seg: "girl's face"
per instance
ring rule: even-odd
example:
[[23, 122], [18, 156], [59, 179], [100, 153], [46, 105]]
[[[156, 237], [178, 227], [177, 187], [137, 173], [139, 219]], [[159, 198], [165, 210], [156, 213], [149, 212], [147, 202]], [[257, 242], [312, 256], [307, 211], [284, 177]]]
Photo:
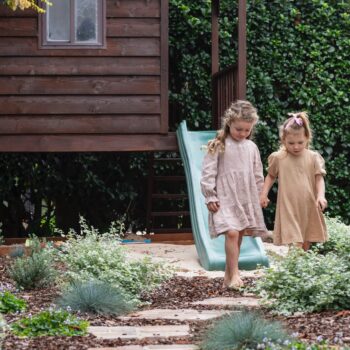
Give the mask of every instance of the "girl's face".
[[283, 143], [286, 148], [287, 152], [288, 152], [295, 156], [298, 156], [302, 154], [307, 145], [308, 140], [306, 136], [305, 137], [305, 132], [303, 128], [302, 129], [295, 131], [289, 131], [286, 135], [283, 141]]
[[252, 131], [253, 125], [254, 127], [254, 122], [249, 122], [241, 120], [236, 120], [231, 123], [230, 128], [230, 134], [233, 139], [238, 142], [248, 138]]

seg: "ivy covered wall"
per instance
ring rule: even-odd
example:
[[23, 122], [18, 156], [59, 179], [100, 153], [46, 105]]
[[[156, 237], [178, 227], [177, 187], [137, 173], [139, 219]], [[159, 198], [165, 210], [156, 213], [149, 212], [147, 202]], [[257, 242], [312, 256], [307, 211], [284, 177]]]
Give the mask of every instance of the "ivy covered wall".
[[[268, 154], [278, 148], [278, 127], [290, 111], [306, 110], [309, 114], [314, 134], [313, 148], [319, 150], [325, 159], [328, 173], [327, 178], [327, 195], [330, 215], [340, 215], [345, 222], [350, 223], [350, 38], [350, 1], [316, 0], [307, 1], [289, 0], [247, 0], [247, 23], [248, 71], [247, 98], [258, 107], [261, 120], [255, 140], [259, 147], [265, 166]], [[171, 52], [172, 64], [177, 67], [171, 70], [171, 82], [172, 86], [171, 101], [182, 118], [187, 120], [192, 128], [201, 129], [209, 129], [211, 120], [210, 107], [210, 1], [171, 0], [170, 22]], [[220, 59], [222, 68], [236, 62], [237, 44], [236, 46], [237, 1], [221, 0], [220, 39]], [[271, 207], [267, 213], [267, 221], [271, 224], [273, 217]]]

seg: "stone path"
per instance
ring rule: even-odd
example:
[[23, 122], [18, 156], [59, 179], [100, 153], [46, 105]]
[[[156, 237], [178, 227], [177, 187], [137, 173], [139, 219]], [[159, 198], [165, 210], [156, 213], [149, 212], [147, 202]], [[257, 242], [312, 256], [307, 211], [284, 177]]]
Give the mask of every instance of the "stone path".
[[91, 348], [87, 350], [197, 350], [198, 348], [197, 346], [193, 345], [185, 345], [179, 344], [181, 345], [153, 345], [143, 346], [135, 345], [118, 347], [110, 348]]
[[188, 325], [168, 325], [164, 326], [114, 326], [110, 327], [106, 326], [93, 326], [89, 327], [89, 332], [99, 338], [106, 339], [115, 339], [119, 338], [124, 339], [138, 339], [149, 338], [172, 337], [178, 337], [189, 336], [189, 330], [190, 330]]
[[[189, 328], [185, 321], [203, 321], [221, 316], [230, 311], [217, 309], [206, 310], [186, 309], [173, 310], [161, 309], [154, 309], [136, 312], [123, 317], [123, 319], [139, 319], [158, 320], [177, 320], [183, 322], [181, 325], [120, 327], [90, 327], [90, 332], [99, 337], [107, 339], [119, 338], [128, 339], [134, 338], [139, 339], [147, 337], [157, 338], [160, 337], [190, 337]], [[159, 261], [176, 267], [176, 274], [187, 277], [202, 276], [212, 278], [224, 276], [222, 271], [206, 271], [199, 265], [197, 253], [194, 245], [184, 246], [178, 246], [170, 244], [150, 244], [148, 245], [131, 245], [126, 247], [129, 257], [137, 260], [145, 256], [151, 256], [154, 261]], [[238, 298], [230, 298], [224, 297], [207, 299], [202, 301], [193, 302], [192, 305], [199, 305], [215, 307], [220, 307], [224, 306], [229, 307], [232, 311], [241, 309], [242, 307], [251, 308], [258, 308], [258, 299], [250, 296]], [[110, 348], [96, 348], [93, 350], [198, 350], [197, 346], [193, 344], [175, 344], [171, 345], [133, 345]], [[279, 250], [271, 244], [264, 243], [267, 250], [282, 256], [287, 253], [281, 247]], [[255, 271], [242, 271], [242, 277], [258, 277], [261, 271], [257, 270]]]
[[176, 309], [178, 310], [170, 309], [153, 309], [151, 310], [147, 310], [136, 312], [125, 317], [120, 317], [121, 319], [126, 320], [138, 318], [139, 319], [151, 319], [153, 320], [158, 319], [162, 319], [187, 321], [191, 321], [195, 320], [200, 321], [206, 320], [222, 316], [230, 312], [226, 310], [206, 310], [184, 309]]
[[[231, 306], [233, 310], [210, 310], [180, 309], [176, 310], [172, 309], [154, 309], [135, 312], [120, 318], [124, 320], [146, 319], [151, 320], [167, 320], [194, 321], [204, 321], [222, 316], [231, 312], [238, 308], [246, 307], [253, 308], [258, 307], [258, 299], [250, 297], [231, 298], [229, 297], [217, 297], [191, 303], [194, 305]], [[115, 339], [119, 338], [124, 339], [162, 338], [190, 337], [190, 329], [187, 323], [182, 325], [134, 326], [115, 326], [111, 327], [103, 326], [93, 326], [89, 327], [89, 332], [99, 338], [106, 339]], [[174, 344], [170, 345], [149, 345], [145, 346], [133, 345], [110, 348], [95, 348], [95, 350], [198, 350], [197, 346], [193, 344]]]

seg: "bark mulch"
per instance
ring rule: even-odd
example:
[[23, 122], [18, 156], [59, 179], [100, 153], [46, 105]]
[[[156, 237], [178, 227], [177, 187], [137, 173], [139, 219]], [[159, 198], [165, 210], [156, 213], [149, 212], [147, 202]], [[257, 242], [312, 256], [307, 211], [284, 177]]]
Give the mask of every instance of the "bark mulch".
[[[198, 342], [201, 334], [211, 325], [209, 321], [152, 320], [141, 319], [123, 320], [117, 317], [89, 315], [78, 315], [89, 321], [91, 325], [98, 326], [137, 325], [156, 325], [189, 324], [192, 336], [173, 339], [169, 338], [134, 340], [124, 340], [120, 339], [110, 340], [102, 340], [90, 335], [83, 337], [40, 337], [32, 339], [21, 339], [12, 335], [6, 335], [3, 344], [3, 350], [42, 349], [48, 350], [55, 349], [87, 349], [91, 347], [115, 347], [125, 345], [172, 344], [189, 344]], [[203, 309], [224, 309], [228, 306], [213, 306], [191, 305], [192, 302], [215, 297], [239, 297], [244, 296], [244, 291], [233, 291], [222, 288], [223, 278], [210, 279], [205, 277], [195, 277], [191, 278], [179, 277], [174, 277], [155, 290], [141, 296], [144, 304], [143, 309], [165, 308], [170, 309], [188, 308]], [[266, 309], [261, 309], [260, 313], [270, 319], [277, 319], [283, 322], [291, 333], [297, 332], [300, 338], [309, 341], [315, 341], [319, 335], [333, 343], [339, 338], [350, 344], [350, 311], [331, 311], [287, 317], [274, 317]], [[58, 288], [47, 288], [38, 290], [21, 292], [17, 294], [27, 300], [29, 308], [21, 317], [36, 313], [43, 309], [52, 306], [59, 293]], [[0, 256], [0, 287], [14, 290], [13, 282], [6, 275], [6, 267], [10, 260]], [[10, 323], [18, 319], [20, 315], [5, 315], [6, 322]], [[245, 284], [249, 286], [253, 284], [253, 279], [244, 279]]]

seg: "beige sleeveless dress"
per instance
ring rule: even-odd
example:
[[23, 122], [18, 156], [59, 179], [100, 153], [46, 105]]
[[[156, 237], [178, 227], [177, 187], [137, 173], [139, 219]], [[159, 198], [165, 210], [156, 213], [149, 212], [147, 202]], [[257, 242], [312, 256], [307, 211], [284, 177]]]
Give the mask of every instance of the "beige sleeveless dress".
[[216, 201], [220, 202], [220, 209], [215, 213], [209, 212], [209, 232], [212, 238], [225, 233], [230, 230], [240, 231], [245, 230], [247, 235], [261, 236], [266, 235], [267, 231], [264, 221], [262, 210], [260, 206], [259, 197], [264, 182], [262, 165], [258, 149], [254, 142], [246, 139], [239, 142], [228, 136], [225, 141], [225, 152], [207, 153], [203, 162], [201, 182], [201, 189], [205, 199], [205, 203]]
[[315, 176], [318, 174], [325, 175], [324, 160], [318, 152], [305, 149], [301, 155], [295, 156], [283, 150], [271, 154], [268, 159], [268, 172], [274, 177], [278, 177], [278, 191], [276, 212], [274, 228], [274, 243], [277, 245], [296, 243], [301, 243], [306, 241], [313, 242], [322, 242], [326, 241], [328, 237], [325, 222], [322, 211], [316, 205], [316, 193]]

